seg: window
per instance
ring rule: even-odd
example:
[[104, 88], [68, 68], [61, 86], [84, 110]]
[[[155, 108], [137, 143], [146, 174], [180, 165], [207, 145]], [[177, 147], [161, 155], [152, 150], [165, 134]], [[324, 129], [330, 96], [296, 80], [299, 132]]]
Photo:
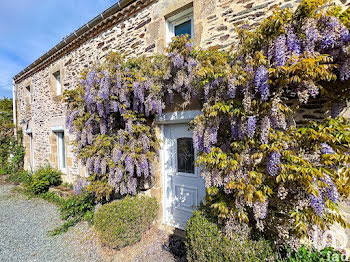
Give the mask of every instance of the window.
[[34, 152], [33, 137], [32, 133], [28, 133], [28, 134], [30, 141], [30, 167], [32, 171], [34, 168]]
[[167, 43], [171, 42], [172, 37], [180, 35], [186, 35], [186, 34], [190, 35], [190, 38], [194, 37], [193, 36], [193, 8], [190, 8], [178, 14], [167, 19]]
[[61, 95], [62, 93], [61, 80], [60, 71], [58, 71], [52, 75], [54, 76], [56, 83], [56, 92], [57, 96]]
[[25, 88], [26, 94], [27, 98], [28, 96], [29, 102], [32, 102], [31, 88], [32, 87], [28, 86]]
[[177, 141], [177, 171], [180, 172], [186, 173], [190, 173], [194, 174], [195, 169], [194, 164], [194, 156], [193, 139], [191, 138], [178, 138]]
[[65, 141], [64, 132], [56, 132], [57, 138], [57, 144], [58, 164], [58, 168], [63, 171], [65, 171], [66, 167], [66, 163], [65, 148]]

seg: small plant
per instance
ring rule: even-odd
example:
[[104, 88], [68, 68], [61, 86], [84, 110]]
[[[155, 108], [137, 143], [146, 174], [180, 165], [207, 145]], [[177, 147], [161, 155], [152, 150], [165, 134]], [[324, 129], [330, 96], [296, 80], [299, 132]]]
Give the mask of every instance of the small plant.
[[32, 178], [32, 180], [28, 187], [28, 190], [37, 195], [40, 194], [47, 192], [51, 186], [57, 186], [61, 184], [62, 182], [61, 176], [61, 172], [48, 166], [44, 167], [42, 167], [37, 170], [34, 174]]
[[327, 247], [319, 251], [318, 250], [310, 249], [304, 246], [301, 246], [296, 252], [292, 252], [289, 248], [287, 251], [290, 255], [288, 257], [282, 260], [279, 261], [282, 262], [321, 262], [332, 261], [337, 262], [344, 261], [348, 261], [345, 257], [345, 255], [331, 247]]
[[229, 238], [222, 232], [213, 218], [208, 216], [202, 211], [196, 211], [189, 220], [186, 227], [186, 236], [187, 258], [188, 262], [195, 262], [199, 261], [203, 262], [220, 261], [248, 262], [265, 261], [275, 261], [275, 256], [268, 241], [263, 240], [255, 241], [243, 237], [237, 234], [233, 233], [231, 237]]
[[93, 223], [95, 204], [94, 197], [90, 193], [86, 193], [78, 196], [73, 196], [65, 200], [61, 198], [60, 203], [59, 201], [60, 206], [59, 210], [61, 214], [61, 218], [67, 221], [62, 225], [51, 231], [51, 236], [57, 235], [68, 231], [68, 229], [76, 224], [81, 221], [87, 221]]
[[8, 182], [12, 182], [18, 184], [22, 184], [25, 186], [29, 186], [32, 181], [32, 176], [29, 171], [21, 170], [14, 173], [11, 173], [7, 179]]
[[140, 241], [142, 234], [149, 229], [151, 224], [156, 216], [158, 208], [158, 204], [155, 198], [143, 196], [134, 197], [128, 196], [123, 199], [112, 202], [104, 205], [98, 209], [95, 215], [95, 220], [94, 224], [98, 234], [102, 242], [110, 247], [118, 249], [135, 243]]

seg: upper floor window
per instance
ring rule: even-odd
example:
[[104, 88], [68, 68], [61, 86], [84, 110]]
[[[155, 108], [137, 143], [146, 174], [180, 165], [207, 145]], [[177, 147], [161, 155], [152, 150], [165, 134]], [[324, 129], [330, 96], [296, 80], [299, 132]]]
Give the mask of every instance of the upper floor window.
[[26, 96], [29, 100], [29, 102], [33, 102], [32, 101], [31, 86], [29, 85], [25, 87], [25, 90]]
[[57, 72], [53, 74], [54, 78], [55, 78], [56, 90], [56, 95], [58, 96], [62, 94], [61, 78], [60, 71], [57, 71]]
[[193, 8], [190, 8], [173, 16], [167, 19], [167, 43], [171, 42], [172, 37], [177, 36], [185, 35], [188, 34], [192, 39], [193, 37]]

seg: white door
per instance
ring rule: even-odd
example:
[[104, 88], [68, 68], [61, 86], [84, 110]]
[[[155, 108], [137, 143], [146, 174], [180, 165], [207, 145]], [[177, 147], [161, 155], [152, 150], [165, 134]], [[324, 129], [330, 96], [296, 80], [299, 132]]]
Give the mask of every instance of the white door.
[[163, 133], [164, 135], [163, 156], [164, 164], [164, 198], [163, 202], [164, 210], [164, 217], [165, 223], [181, 229], [185, 228], [187, 220], [192, 216], [192, 213], [204, 198], [205, 194], [205, 187], [204, 180], [200, 177], [198, 168], [195, 166], [196, 154], [193, 147], [192, 131], [188, 130], [188, 125], [183, 124], [179, 125], [164, 125]]

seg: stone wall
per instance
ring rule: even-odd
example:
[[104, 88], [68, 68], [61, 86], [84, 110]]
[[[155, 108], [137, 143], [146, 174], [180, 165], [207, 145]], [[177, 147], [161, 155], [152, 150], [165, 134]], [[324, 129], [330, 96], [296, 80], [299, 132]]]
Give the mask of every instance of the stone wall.
[[[146, 55], [157, 52], [163, 52], [166, 45], [166, 19], [171, 16], [189, 7], [193, 7], [194, 29], [194, 44], [207, 48], [211, 46], [218, 46], [227, 50], [233, 43], [237, 42], [237, 35], [234, 27], [246, 23], [253, 25], [258, 23], [278, 5], [282, 8], [291, 7], [298, 1], [292, 0], [288, 1], [246, 0], [150, 0], [148, 5], [120, 22], [91, 38], [76, 48], [25, 79], [17, 82], [18, 90], [17, 96], [18, 120], [23, 129], [31, 129], [33, 133], [34, 159], [35, 167], [49, 163], [53, 166], [57, 166], [57, 139], [51, 128], [59, 126], [65, 127], [65, 107], [61, 96], [56, 96], [54, 73], [60, 70], [61, 76], [61, 84], [63, 89], [73, 89], [78, 86], [81, 71], [102, 60], [110, 51], [120, 51], [129, 56]], [[85, 169], [74, 155], [73, 146], [69, 143], [75, 138], [65, 129], [67, 172], [63, 179], [68, 182], [74, 182], [78, 176], [85, 176]], [[150, 193], [161, 200], [161, 177], [160, 168], [158, 168], [155, 185]], [[28, 135], [24, 134], [24, 144], [28, 149], [29, 143]], [[27, 148], [25, 162], [27, 169], [30, 162]], [[182, 101], [174, 106], [180, 110]], [[30, 94], [25, 87], [30, 86]], [[348, 1], [344, 0], [344, 5]], [[173, 110], [169, 108], [165, 111]]]

